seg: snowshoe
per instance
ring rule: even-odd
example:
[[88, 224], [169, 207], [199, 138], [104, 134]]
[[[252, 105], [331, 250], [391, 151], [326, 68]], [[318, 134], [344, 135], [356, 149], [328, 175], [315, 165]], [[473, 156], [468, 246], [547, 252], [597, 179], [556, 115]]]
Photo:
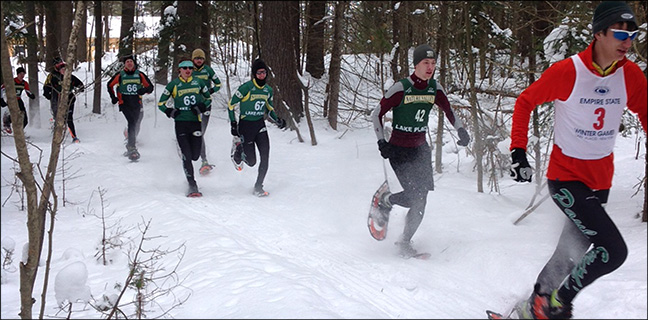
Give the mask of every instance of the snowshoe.
[[187, 192], [187, 197], [202, 197], [202, 193], [200, 192], [199, 191], [197, 186], [195, 182], [194, 183], [190, 183], [189, 188]]
[[268, 192], [264, 190], [262, 186], [256, 186], [254, 189], [253, 194], [258, 197], [265, 197], [269, 195], [269, 193]]
[[214, 167], [214, 165], [210, 165], [207, 161], [203, 161], [201, 166], [199, 170], [199, 173], [204, 176], [209, 174]]
[[243, 166], [242, 162], [243, 160], [242, 145], [242, 141], [241, 137], [235, 136], [234, 135], [233, 139], [231, 151], [231, 159], [237, 171], [242, 171]]
[[385, 203], [384, 195], [389, 192], [389, 186], [387, 180], [385, 180], [374, 194], [372, 200], [368, 216], [367, 224], [371, 235], [374, 239], [381, 241], [386, 237], [389, 215], [391, 207]]

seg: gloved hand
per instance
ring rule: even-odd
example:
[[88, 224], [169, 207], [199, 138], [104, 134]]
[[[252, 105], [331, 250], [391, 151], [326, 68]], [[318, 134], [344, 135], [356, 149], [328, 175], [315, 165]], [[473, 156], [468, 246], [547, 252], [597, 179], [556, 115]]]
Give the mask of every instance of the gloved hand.
[[526, 153], [524, 149], [520, 148], [514, 148], [511, 154], [512, 159], [512, 163], [510, 171], [510, 175], [515, 181], [520, 182], [532, 182], [532, 170], [527, 160]]
[[179, 113], [178, 109], [172, 108], [166, 108], [164, 112], [167, 116], [167, 117], [175, 119], [178, 115]]
[[457, 133], [459, 137], [459, 139], [457, 142], [458, 145], [462, 146], [466, 146], [468, 145], [470, 141], [470, 137], [467, 131], [462, 127], [457, 129]]
[[111, 100], [112, 104], [116, 104], [120, 101], [119, 100], [118, 98], [113, 96], [112, 98], [111, 96]]
[[234, 136], [239, 136], [238, 127], [238, 125], [236, 121], [232, 121], [231, 124], [231, 134]]
[[196, 115], [203, 113], [207, 111], [207, 107], [203, 102], [199, 102], [193, 106], [192, 107], [192, 112]]
[[148, 89], [144, 87], [142, 87], [138, 89], [136, 93], [139, 95], [143, 95], [147, 93], [148, 91]]
[[8, 105], [5, 101], [4, 99], [0, 98], [0, 106], [3, 107], [7, 107]]
[[214, 93], [215, 92], [215, 88], [213, 87], [208, 90], [208, 91], [210, 95]]
[[392, 145], [388, 143], [385, 139], [381, 139], [376, 143], [378, 143], [378, 147], [382, 157], [386, 159], [390, 159], [389, 158], [394, 156], [394, 150]]
[[276, 122], [277, 125], [279, 129], [284, 129], [286, 126], [286, 121], [280, 118], [278, 118]]
[[44, 92], [43, 96], [48, 100], [51, 100], [51, 93]]
[[35, 99], [36, 98], [34, 94], [28, 91], [26, 91], [27, 96], [31, 99]]

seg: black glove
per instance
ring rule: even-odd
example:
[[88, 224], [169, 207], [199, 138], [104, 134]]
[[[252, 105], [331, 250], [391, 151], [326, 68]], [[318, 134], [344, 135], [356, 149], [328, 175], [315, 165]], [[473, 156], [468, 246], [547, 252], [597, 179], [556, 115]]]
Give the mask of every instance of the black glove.
[[48, 100], [51, 100], [51, 93], [44, 92], [43, 96]]
[[459, 139], [457, 142], [458, 145], [462, 146], [466, 146], [468, 145], [470, 141], [470, 137], [467, 131], [462, 127], [457, 129], [457, 134], [458, 132]]
[[389, 158], [394, 156], [394, 150], [392, 145], [388, 143], [385, 139], [381, 139], [376, 143], [378, 143], [378, 147], [382, 157], [386, 159], [390, 159]]
[[232, 121], [231, 124], [231, 134], [234, 136], [239, 136], [238, 127], [238, 125], [236, 121]]
[[28, 91], [26, 92], [27, 96], [31, 99], [35, 99], [36, 98], [34, 94]]
[[178, 116], [179, 112], [177, 109], [173, 108], [167, 108], [164, 112], [167, 116], [167, 117], [175, 119]]
[[197, 115], [203, 113], [207, 111], [207, 107], [203, 102], [199, 102], [192, 107], [192, 112]]
[[214, 93], [215, 92], [215, 88], [213, 86], [211, 89], [210, 87], [208, 91], [210, 95]]
[[532, 170], [527, 160], [526, 153], [522, 148], [514, 148], [511, 154], [512, 159], [512, 163], [510, 171], [510, 175], [515, 181], [522, 182], [532, 182]]
[[112, 104], [116, 104], [120, 101], [119, 100], [118, 98], [113, 96], [112, 98], [111, 96], [111, 100]]
[[3, 107], [7, 107], [8, 105], [5, 101], [4, 99], [0, 98], [0, 106]]
[[276, 126], [277, 125], [279, 129], [284, 129], [286, 126], [286, 121], [280, 118], [278, 118], [276, 122]]
[[143, 95], [147, 93], [148, 91], [148, 89], [144, 87], [142, 87], [138, 89], [136, 93], [139, 95]]

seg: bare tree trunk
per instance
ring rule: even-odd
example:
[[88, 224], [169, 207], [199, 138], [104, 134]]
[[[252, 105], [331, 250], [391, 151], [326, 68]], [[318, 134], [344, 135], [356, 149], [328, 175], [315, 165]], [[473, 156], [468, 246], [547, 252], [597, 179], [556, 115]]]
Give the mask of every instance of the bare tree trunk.
[[328, 101], [328, 114], [327, 116], [329, 124], [333, 130], [337, 130], [338, 115], [339, 93], [340, 83], [342, 46], [343, 22], [346, 3], [345, 1], [338, 1], [335, 7], [335, 17], [333, 21], [333, 48], [331, 54], [331, 62], [329, 68], [329, 89], [327, 101]]
[[[76, 52], [77, 60], [75, 63], [86, 62], [88, 57], [87, 50], [88, 45], [87, 36], [87, 27], [85, 23], [80, 26], [80, 30], [77, 39], [77, 54]], [[87, 21], [87, 11], [84, 9], [82, 13], [83, 17], [82, 16], [82, 21]]]
[[46, 46], [45, 44], [46, 51], [46, 55], [45, 59], [46, 65], [46, 71], [52, 70], [53, 62], [54, 58], [61, 57], [61, 52], [58, 50], [59, 46], [59, 41], [57, 29], [57, 26], [59, 26], [59, 19], [56, 7], [56, 2], [51, 1], [44, 4], [46, 17], [44, 18], [49, 22], [45, 25], [46, 29]]
[[200, 45], [198, 34], [199, 26], [195, 23], [197, 16], [197, 7], [195, 1], [177, 1], [177, 20], [175, 25], [174, 58], [173, 66], [177, 66], [180, 58], [191, 58], [191, 52]]
[[324, 33], [325, 23], [322, 19], [324, 18], [326, 11], [326, 1], [310, 1], [309, 3], [307, 19], [308, 27], [307, 53], [305, 70], [310, 73], [312, 77], [319, 79], [322, 77], [325, 71], [324, 60]]
[[93, 108], [93, 114], [101, 114], [101, 96], [102, 88], [101, 84], [102, 74], [102, 66], [101, 59], [103, 55], [103, 40], [102, 33], [103, 29], [102, 18], [102, 6], [101, 1], [95, 1], [94, 15], [95, 21], [94, 60], [94, 67], [95, 81], [94, 85]]
[[133, 28], [135, 15], [135, 0], [129, 0], [127, 1], [121, 1], [122, 8], [121, 9], [121, 21], [120, 36], [118, 56], [120, 57], [134, 53], [133, 48], [134, 36], [134, 32]]
[[[56, 122], [57, 124], [52, 141], [51, 153], [43, 186], [39, 188], [36, 183], [33, 172], [33, 165], [30, 161], [29, 155], [22, 126], [22, 117], [13, 117], [18, 122], [14, 126], [14, 137], [20, 170], [17, 175], [25, 187], [27, 200], [28, 253], [26, 262], [21, 261], [19, 266], [20, 272], [20, 290], [21, 308], [20, 317], [24, 319], [32, 319], [32, 308], [35, 301], [32, 296], [43, 244], [46, 213], [50, 203], [49, 199], [54, 190], [54, 179], [65, 125], [63, 121], [68, 109], [68, 97], [72, 68], [67, 68], [64, 78], [62, 96]], [[12, 79], [7, 40], [4, 31], [0, 35], [2, 75], [7, 88], [7, 101], [11, 113], [17, 115], [19, 111], [14, 83]], [[85, 1], [77, 1], [77, 12], [69, 40], [68, 56], [66, 63], [72, 65], [76, 51], [76, 38], [79, 30], [79, 26], [82, 22], [80, 13], [85, 10]], [[6, 29], [2, 20], [0, 24], [1, 30]], [[38, 202], [38, 192], [41, 188], [40, 202]], [[45, 300], [40, 303], [45, 304]]]
[[198, 1], [198, 11], [199, 15], [198, 20], [201, 22], [199, 32], [200, 35], [198, 48], [201, 48], [205, 53], [205, 64], [211, 65], [211, 26], [209, 14], [210, 5], [209, 4], [210, 1], [200, 0], [202, 1]]
[[[295, 16], [294, 8], [289, 1], [263, 2], [263, 18], [261, 24], [261, 41], [262, 45], [261, 56], [270, 69], [271, 76], [269, 81], [276, 93], [274, 100], [277, 114], [284, 119], [290, 114], [297, 123], [303, 115], [302, 89], [295, 74], [299, 73], [297, 52], [294, 47], [295, 43], [294, 24], [300, 20], [292, 20]], [[283, 111], [284, 102], [288, 109]]]
[[[444, 113], [439, 107], [438, 110], [438, 116], [435, 145], [435, 170], [438, 174], [443, 172], [442, 160], [443, 150]], [[447, 83], [446, 81], [448, 54], [449, 56], [448, 43], [445, 37], [438, 37], [437, 46], [438, 57], [437, 64], [440, 65], [439, 73], [440, 77], [440, 84], [445, 87]], [[447, 34], [448, 26], [448, 4], [441, 2], [439, 9], [439, 34]]]
[[472, 26], [470, 10], [471, 3], [469, 2], [464, 5], [464, 22], [466, 33], [466, 46], [465, 50], [468, 56], [468, 63], [469, 69], [468, 73], [470, 84], [470, 86], [471, 118], [472, 116], [474, 131], [474, 142], [473, 147], [477, 169], [477, 191], [483, 194], [483, 171], [482, 156], [483, 152], [482, 147], [482, 140], [477, 107], [478, 109], [475, 87], [475, 74], [476, 72], [474, 55], [472, 49]]
[[155, 83], [165, 85], [168, 83], [169, 65], [171, 37], [172, 37], [174, 28], [175, 20], [172, 15], [165, 15], [166, 9], [173, 6], [173, 1], [163, 1], [161, 5], [161, 15], [160, 24], [162, 27], [159, 34], [158, 45], [158, 54], [156, 62], [157, 66], [155, 73]]
[[[30, 24], [27, 28], [27, 54], [28, 74], [30, 89], [36, 97], [35, 99], [29, 99], [29, 117], [31, 126], [35, 128], [41, 128], [40, 109], [40, 87], [38, 73], [38, 38], [36, 32], [36, 24]], [[25, 3], [26, 9], [25, 18], [28, 23], [36, 20], [36, 13], [35, 2], [27, 1]]]
[[58, 22], [57, 28], [58, 34], [58, 38], [60, 42], [59, 48], [60, 52], [60, 56], [63, 61], [67, 55], [67, 51], [69, 44], [69, 35], [71, 31], [73, 18], [73, 7], [71, 1], [52, 1], [57, 4]]

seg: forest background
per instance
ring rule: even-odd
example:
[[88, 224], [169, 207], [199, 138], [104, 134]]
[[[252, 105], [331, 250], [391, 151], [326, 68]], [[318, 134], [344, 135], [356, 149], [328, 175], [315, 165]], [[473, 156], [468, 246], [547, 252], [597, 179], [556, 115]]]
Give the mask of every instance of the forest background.
[[[407, 49], [422, 43], [429, 43], [440, 51], [436, 78], [452, 97], [453, 108], [469, 111], [464, 120], [475, 141], [468, 152], [474, 157], [475, 189], [479, 192], [498, 192], [500, 179], [508, 173], [509, 156], [501, 154], [495, 142], [508, 136], [507, 124], [511, 111], [510, 102], [552, 63], [584, 49], [591, 40], [591, 18], [598, 1], [405, 1], [272, 1], [12, 1], [2, 3], [3, 27], [6, 31], [3, 37], [2, 81], [13, 78], [13, 70], [19, 65], [26, 66], [33, 92], [40, 92], [43, 81], [40, 68], [51, 69], [54, 58], [61, 57], [76, 67], [81, 62], [94, 61], [96, 80], [86, 85], [94, 86], [93, 113], [102, 114], [101, 96], [106, 94], [101, 85], [101, 79], [112, 74], [121, 66], [118, 61], [108, 65], [100, 64], [105, 53], [117, 49], [119, 56], [136, 53], [139, 65], [155, 67], [155, 84], [166, 84], [173, 75], [178, 59], [189, 56], [195, 47], [206, 51], [208, 63], [222, 65], [226, 75], [221, 80], [227, 96], [231, 96], [230, 76], [249, 73], [247, 68], [239, 68], [239, 59], [250, 61], [257, 57], [264, 59], [272, 69], [270, 83], [276, 91], [275, 106], [280, 117], [288, 119], [300, 142], [305, 141], [296, 124], [307, 120], [311, 145], [318, 144], [311, 116], [326, 118], [332, 130], [350, 125], [373, 109], [375, 105], [366, 90], [367, 85], [385, 90], [394, 80], [408, 76], [411, 64]], [[529, 153], [535, 165], [536, 176], [543, 176], [551, 133], [552, 108], [549, 104], [534, 110], [532, 132], [537, 139], [530, 146]], [[628, 56], [646, 72], [646, 2], [629, 1], [642, 31]], [[363, 70], [342, 70], [342, 60], [357, 55], [374, 55], [378, 61], [368, 60]], [[49, 113], [38, 94], [36, 99], [29, 101], [31, 125], [40, 129], [42, 112]], [[47, 188], [39, 188], [41, 203], [31, 208], [43, 214], [52, 208]], [[120, 37], [115, 42], [105, 24], [113, 15], [121, 18]], [[623, 119], [626, 132], [640, 132], [640, 126], [633, 116], [626, 114]], [[24, 266], [25, 280], [34, 278], [37, 258], [31, 258]], [[322, 96], [312, 95], [310, 84], [323, 79], [327, 86]], [[44, 231], [41, 225], [34, 236], [42, 240], [30, 242], [35, 256], [39, 255]], [[437, 172], [441, 172], [442, 140], [436, 140], [435, 164]], [[142, 23], [142, 17], [157, 17], [159, 22], [150, 36], [146, 35], [152, 26]], [[643, 221], [646, 222], [646, 178], [636, 189], [644, 193]], [[493, 108], [481, 108], [481, 100], [501, 101]], [[25, 290], [23, 317], [28, 317], [29, 296]], [[367, 83], [350, 82], [344, 74], [352, 74]], [[5, 60], [7, 53], [17, 59], [18, 65], [9, 65]], [[378, 81], [362, 78], [367, 71], [374, 72]], [[444, 130], [443, 117], [438, 117], [438, 130]], [[89, 32], [87, 23], [73, 22], [94, 20]], [[53, 179], [54, 173], [42, 180]], [[146, 54], [152, 50], [156, 52], [154, 56]]]

